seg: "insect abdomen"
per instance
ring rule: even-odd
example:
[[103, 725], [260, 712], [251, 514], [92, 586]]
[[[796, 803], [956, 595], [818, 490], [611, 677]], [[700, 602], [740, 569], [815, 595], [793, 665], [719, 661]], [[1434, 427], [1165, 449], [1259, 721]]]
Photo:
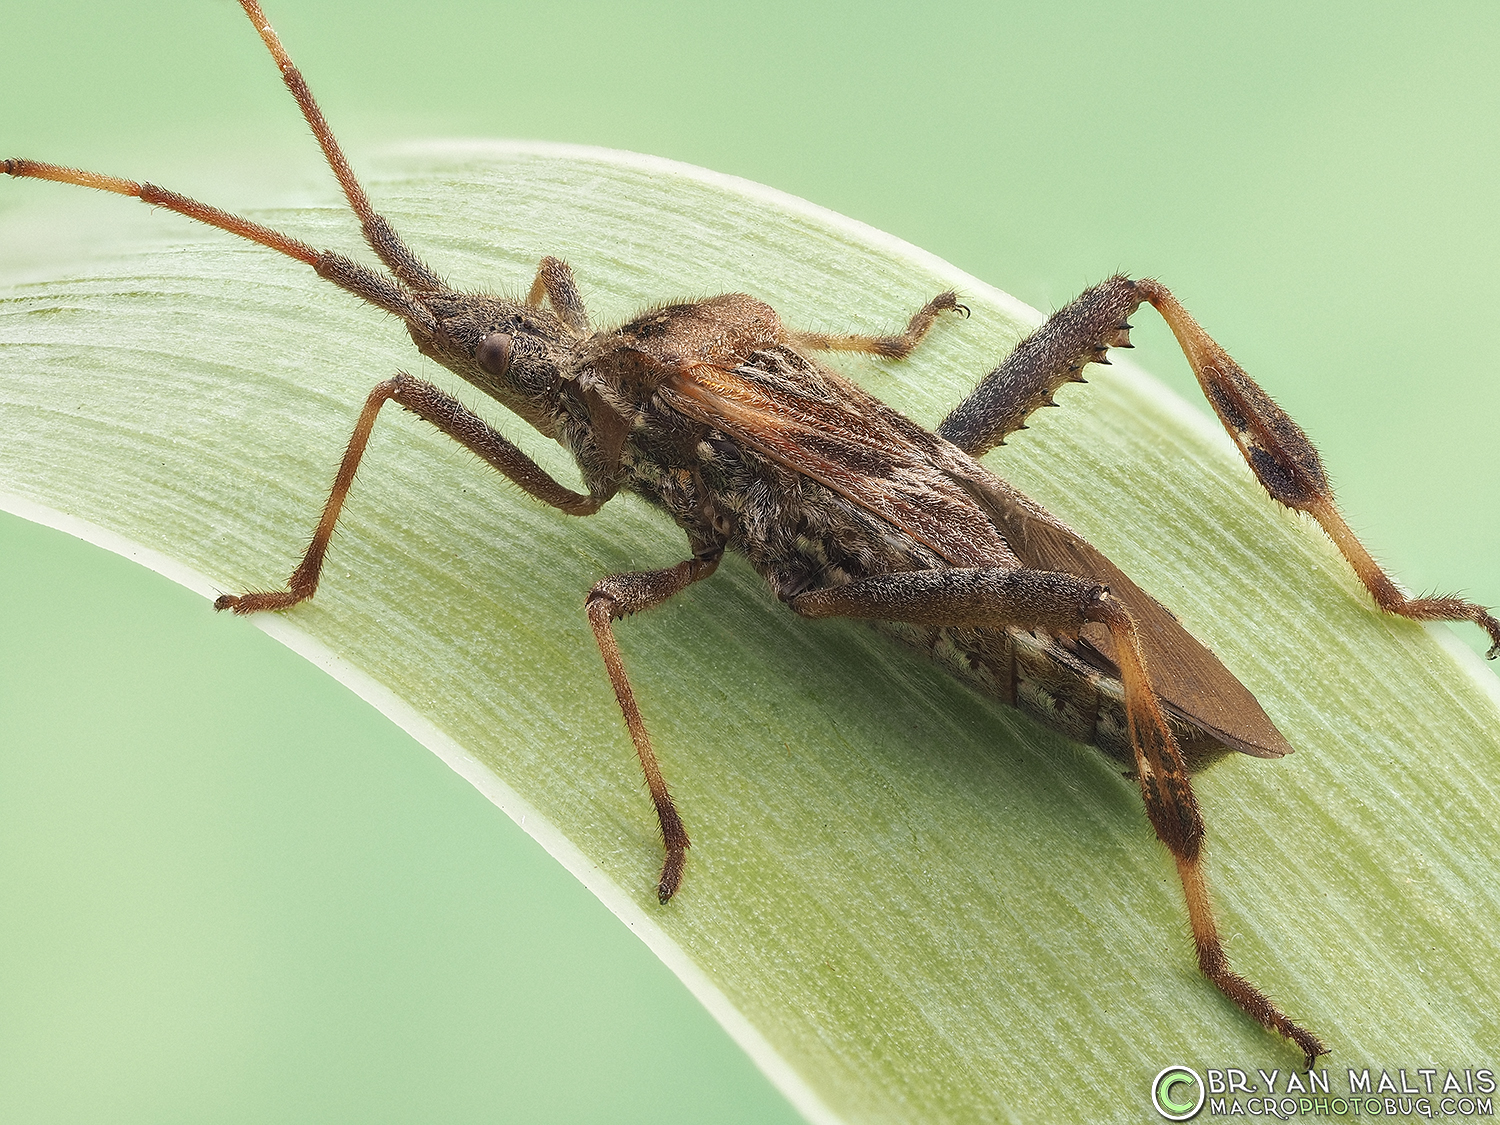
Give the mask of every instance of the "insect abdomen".
[[[1094, 747], [1126, 767], [1134, 767], [1120, 681], [1084, 662], [1048, 635], [1019, 630], [940, 628], [882, 623], [877, 628], [927, 655], [962, 680], [1076, 742]], [[1168, 708], [1167, 717], [1184, 755], [1193, 767], [1225, 751], [1224, 747], [1200, 728], [1183, 720]]]

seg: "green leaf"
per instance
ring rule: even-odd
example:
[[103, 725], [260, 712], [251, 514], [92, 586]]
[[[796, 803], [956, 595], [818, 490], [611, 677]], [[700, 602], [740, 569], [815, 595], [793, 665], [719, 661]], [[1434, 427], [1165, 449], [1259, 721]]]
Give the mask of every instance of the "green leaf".
[[[1139, 1120], [1151, 1076], [1168, 1064], [1294, 1067], [1297, 1053], [1252, 1024], [1196, 974], [1174, 870], [1144, 820], [1134, 788], [1095, 753], [1061, 740], [856, 623], [800, 621], [783, 609], [742, 561], [617, 631], [659, 754], [695, 842], [682, 892], [665, 908], [653, 897], [660, 852], [654, 817], [582, 613], [582, 594], [604, 574], [678, 562], [685, 542], [667, 520], [629, 497], [582, 521], [544, 509], [420, 423], [391, 409], [378, 424], [316, 600], [257, 625], [322, 664], [433, 749], [520, 823], [653, 948], [811, 1120]], [[1332, 1045], [1335, 1065], [1481, 1065], [1500, 1036], [1500, 863], [1493, 825], [1500, 778], [1496, 685], [1446, 633], [1380, 617], [1321, 532], [1269, 502], [1219, 432], [1123, 362], [1065, 396], [989, 463], [1084, 534], [1168, 605], [1252, 688], [1299, 753], [1279, 763], [1231, 757], [1200, 778], [1212, 878], [1234, 964]], [[5, 507], [137, 556], [205, 594], [279, 585], [306, 540], [363, 395], [400, 364], [452, 388], [457, 381], [412, 354], [397, 326], [291, 262], [167, 216], [71, 265], [43, 268], [14, 253], [0, 307], [0, 485]], [[850, 358], [840, 368], [929, 426], [1040, 318], [1005, 295], [902, 242], [765, 188], [664, 161], [579, 148], [450, 144], [403, 151], [370, 184], [382, 210], [433, 265], [460, 285], [523, 292], [543, 252], [571, 261], [597, 324], [618, 321], [657, 301], [743, 289], [769, 301], [794, 326], [889, 331], [938, 290], [957, 286], [974, 316], [942, 323], [906, 363]], [[316, 245], [356, 246], [354, 222], [333, 202], [255, 215]], [[564, 481], [577, 479], [562, 451], [462, 386], [453, 388]]]

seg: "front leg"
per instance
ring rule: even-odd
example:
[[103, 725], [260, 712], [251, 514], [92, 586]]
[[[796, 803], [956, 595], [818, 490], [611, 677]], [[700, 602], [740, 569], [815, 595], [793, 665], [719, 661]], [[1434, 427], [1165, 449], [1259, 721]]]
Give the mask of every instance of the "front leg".
[[1024, 419], [1038, 407], [1055, 405], [1052, 395], [1066, 382], [1083, 382], [1082, 370], [1089, 362], [1106, 363], [1109, 347], [1129, 347], [1129, 318], [1142, 303], [1150, 302], [1172, 329], [1207, 399], [1259, 482], [1277, 502], [1309, 514], [1323, 527], [1382, 610], [1416, 620], [1470, 621], [1484, 629], [1491, 639], [1490, 660], [1500, 656], [1500, 621], [1478, 605], [1453, 596], [1412, 598], [1402, 593], [1344, 521], [1337, 508], [1321, 458], [1304, 432], [1187, 312], [1166, 287], [1153, 280], [1134, 281], [1118, 275], [1084, 292], [1018, 345], [941, 424], [938, 433], [976, 458], [1003, 442], [1006, 435], [1024, 427]]
[[588, 316], [570, 267], [565, 262], [549, 255], [540, 260], [537, 274], [530, 289], [526, 304], [538, 308], [545, 298], [559, 318], [581, 338], [591, 333]]
[[369, 394], [348, 444], [319, 523], [301, 562], [290, 576], [286, 590], [220, 596], [215, 602], [215, 610], [229, 609], [237, 614], [286, 609], [314, 595], [332, 533], [361, 461], [377, 415], [386, 401], [393, 400], [474, 452], [532, 496], [570, 515], [588, 515], [598, 510], [609, 496], [579, 494], [560, 484], [502, 435], [438, 387], [400, 373], [379, 385]]
[[1152, 686], [1134, 621], [1123, 603], [1097, 582], [1054, 571], [955, 568], [874, 576], [842, 586], [798, 595], [790, 601], [794, 611], [810, 617], [847, 616], [943, 627], [1042, 628], [1065, 635], [1076, 634], [1084, 624], [1097, 621], [1108, 627], [1115, 643], [1138, 782], [1147, 814], [1157, 836], [1175, 860], [1186, 901], [1201, 971], [1231, 1000], [1263, 1026], [1289, 1038], [1304, 1052], [1309, 1068], [1326, 1049], [1316, 1036], [1292, 1021], [1254, 985], [1231, 970], [1218, 933], [1201, 861], [1204, 826], [1182, 755], [1168, 727]]

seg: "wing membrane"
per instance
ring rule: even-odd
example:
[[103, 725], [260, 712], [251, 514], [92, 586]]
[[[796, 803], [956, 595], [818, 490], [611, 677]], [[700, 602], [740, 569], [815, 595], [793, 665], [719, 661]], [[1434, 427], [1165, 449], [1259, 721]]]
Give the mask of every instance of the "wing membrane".
[[[1026, 567], [1062, 571], [1099, 581], [1126, 603], [1136, 620], [1154, 688], [1171, 707], [1231, 748], [1259, 757], [1280, 757], [1292, 749], [1247, 688], [1167, 610], [1082, 537], [950, 443], [924, 429], [854, 385], [785, 347], [756, 353], [749, 363], [733, 370], [705, 364], [686, 366], [670, 374], [658, 388], [663, 400], [674, 409], [719, 430], [790, 469], [806, 475], [885, 520], [957, 567]], [[1118, 671], [1112, 639], [1106, 627], [1087, 625], [1077, 641], [1056, 640], [1086, 662]]]
[[[1127, 605], [1136, 621], [1154, 688], [1172, 706], [1228, 746], [1257, 757], [1279, 757], [1293, 751], [1250, 691], [1159, 602], [1143, 590], [1094, 546], [1002, 480], [977, 465], [982, 476], [970, 478], [977, 500], [990, 515], [1018, 557], [1029, 567], [1064, 571], [1100, 581]], [[1094, 650], [1116, 666], [1112, 637], [1105, 626], [1089, 624], [1081, 631], [1079, 646]]]
[[[674, 409], [723, 431], [774, 460], [812, 478], [897, 527], [958, 567], [1017, 566], [1016, 559], [992, 521], [976, 506], [969, 491], [940, 464], [946, 450], [957, 450], [858, 388], [825, 370], [816, 370], [817, 380], [797, 393], [782, 380], [752, 377], [743, 369], [732, 371], [709, 365], [695, 365], [672, 375], [658, 391]], [[786, 361], [810, 362], [788, 349], [783, 353], [757, 353], [756, 358], [775, 356]]]

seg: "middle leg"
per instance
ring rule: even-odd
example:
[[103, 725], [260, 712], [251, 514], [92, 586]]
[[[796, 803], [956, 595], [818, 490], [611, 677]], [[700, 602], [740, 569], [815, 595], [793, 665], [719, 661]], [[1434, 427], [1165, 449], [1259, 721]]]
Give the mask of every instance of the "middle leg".
[[946, 311], [957, 311], [968, 317], [969, 309], [958, 303], [956, 294], [951, 290], [938, 295], [910, 318], [906, 331], [898, 335], [875, 336], [851, 334], [845, 335], [792, 331], [788, 332], [788, 343], [801, 350], [862, 352], [889, 358], [904, 358], [920, 343], [940, 314]]
[[695, 556], [669, 568], [645, 572], [617, 574], [603, 579], [592, 588], [586, 600], [586, 611], [615, 694], [634, 745], [657, 813], [666, 854], [658, 886], [658, 900], [666, 904], [680, 884], [689, 838], [658, 765], [641, 713], [634, 697], [612, 629], [614, 620], [658, 606], [696, 581], [709, 577], [716, 569], [722, 556], [723, 545], [700, 549], [695, 545]]

